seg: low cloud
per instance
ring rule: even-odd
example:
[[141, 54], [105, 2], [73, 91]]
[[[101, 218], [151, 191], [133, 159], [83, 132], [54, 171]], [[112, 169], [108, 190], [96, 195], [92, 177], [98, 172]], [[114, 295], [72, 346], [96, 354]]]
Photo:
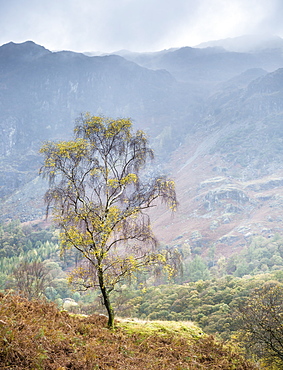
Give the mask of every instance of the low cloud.
[[0, 45], [9, 41], [20, 42], [32, 40], [52, 50], [61, 49], [67, 49], [81, 51], [104, 51], [108, 52], [123, 49], [127, 49], [135, 51], [150, 51], [179, 46], [192, 46], [204, 41], [222, 38], [239, 36], [245, 34], [265, 33], [283, 35], [281, 16], [283, 9], [283, 3], [279, 0], [237, 0], [228, 2], [224, 0], [91, 0], [52, 0], [48, 2], [40, 0], [30, 0], [26, 2], [0, 0]]

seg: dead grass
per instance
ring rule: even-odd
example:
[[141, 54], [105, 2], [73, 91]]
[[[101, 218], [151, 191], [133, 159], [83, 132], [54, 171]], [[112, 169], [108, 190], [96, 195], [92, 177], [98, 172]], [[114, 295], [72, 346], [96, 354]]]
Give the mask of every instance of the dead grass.
[[80, 370], [109, 369], [134, 370], [152, 369], [183, 370], [206, 369], [249, 370], [256, 369], [253, 365], [247, 362], [235, 349], [227, 347], [215, 341], [213, 337], [202, 334], [200, 330], [191, 323], [139, 322], [134, 321], [117, 323], [117, 328], [112, 331], [106, 328], [106, 320], [105, 316], [93, 315], [86, 317], [72, 316], [65, 312], [61, 312], [51, 303], [36, 301], [31, 302], [23, 298], [9, 294], [1, 294], [0, 301], [0, 368], [9, 370], [24, 369], [64, 370], [69, 369]]

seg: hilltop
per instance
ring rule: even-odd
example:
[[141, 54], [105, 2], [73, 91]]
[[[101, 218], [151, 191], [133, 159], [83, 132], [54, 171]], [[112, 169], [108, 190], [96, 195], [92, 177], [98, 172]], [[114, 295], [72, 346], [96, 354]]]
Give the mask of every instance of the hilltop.
[[162, 369], [214, 369], [231, 370], [237, 368], [237, 370], [251, 370], [257, 368], [250, 362], [245, 360], [236, 348], [217, 342], [213, 337], [203, 334], [200, 329], [190, 323], [144, 322], [128, 322], [117, 323], [116, 329], [112, 331], [106, 328], [105, 316], [93, 315], [86, 317], [70, 315], [64, 311], [59, 311], [54, 304], [37, 301], [29, 301], [23, 298], [7, 294], [1, 294], [0, 316], [1, 314], [0, 328], [1, 338], [0, 353], [1, 369], [30, 369], [35, 368], [60, 370], [67, 369], [85, 370], [96, 369]]

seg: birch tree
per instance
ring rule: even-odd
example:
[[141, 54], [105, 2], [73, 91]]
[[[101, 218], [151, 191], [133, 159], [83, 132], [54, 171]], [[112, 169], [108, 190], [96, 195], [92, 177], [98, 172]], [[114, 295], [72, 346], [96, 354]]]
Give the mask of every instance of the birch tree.
[[146, 211], [160, 203], [158, 198], [174, 211], [177, 204], [174, 182], [164, 177], [153, 178], [144, 182], [142, 178], [146, 164], [153, 159], [154, 155], [144, 131], [133, 132], [131, 119], [115, 119], [85, 114], [78, 119], [75, 126], [73, 141], [47, 142], [41, 147], [41, 152], [44, 156], [44, 163], [40, 173], [49, 179], [49, 188], [45, 195], [48, 212], [52, 211], [54, 221], [61, 229], [61, 245], [63, 250], [73, 248], [78, 250], [86, 263], [81, 264], [71, 275], [71, 280], [85, 288], [94, 287], [100, 289], [105, 307], [108, 314], [108, 327], [114, 327], [114, 311], [111, 305], [110, 295], [116, 284], [144, 267], [157, 262], [160, 256], [156, 251], [157, 242], [151, 230], [149, 216]]

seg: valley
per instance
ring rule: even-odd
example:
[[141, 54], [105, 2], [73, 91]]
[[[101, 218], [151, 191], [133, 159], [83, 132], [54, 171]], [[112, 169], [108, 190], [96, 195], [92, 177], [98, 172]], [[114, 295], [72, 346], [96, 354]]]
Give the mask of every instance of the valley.
[[[279, 38], [246, 38], [220, 40], [196, 47], [182, 47], [150, 53], [135, 53], [125, 50], [108, 55], [65, 51], [53, 52], [31, 41], [19, 44], [11, 43], [0, 46], [0, 283], [3, 317], [0, 321], [0, 329], [7, 340], [2, 346], [1, 359], [14, 362], [14, 356], [24, 349], [25, 355], [16, 359], [24, 365], [34, 357], [33, 367], [48, 364], [53, 370], [56, 359], [61, 361], [60, 369], [72, 366], [68, 360], [69, 353], [76, 366], [87, 369], [99, 363], [100, 368], [115, 368], [105, 353], [105, 343], [112, 343], [110, 350], [116, 353], [120, 368], [138, 368], [143, 358], [151, 369], [162, 363], [154, 355], [160, 353], [165, 365], [171, 362], [177, 370], [186, 365], [196, 368], [234, 369], [233, 357], [236, 352], [239, 369], [265, 368], [276, 369], [265, 364], [266, 357], [255, 364], [243, 358], [237, 344], [229, 342], [235, 334], [241, 346], [245, 346], [237, 319], [238, 311], [256, 289], [282, 289], [283, 247], [283, 40]], [[164, 174], [175, 181], [178, 206], [174, 213], [159, 203], [148, 211], [154, 233], [158, 241], [157, 249], [166, 263], [136, 271], [132, 279], [120, 282], [113, 294], [113, 304], [118, 317], [114, 332], [108, 332], [103, 321], [104, 308], [97, 290], [78, 291], [68, 284], [73, 268], [82, 265], [81, 257], [73, 250], [60, 251], [59, 234], [52, 224], [52, 217], [47, 218], [44, 197], [49, 182], [38, 175], [44, 158], [38, 153], [44, 142], [70, 140], [75, 123], [85, 112], [102, 117], [131, 118], [134, 129], [142, 129], [149, 138], [149, 144], [154, 149], [155, 159], [142, 174], [146, 180]], [[51, 324], [43, 320], [39, 327], [34, 327], [28, 314], [21, 307], [29, 307], [31, 311], [52, 312], [57, 319]], [[31, 353], [22, 341], [21, 329], [36, 333], [42, 346]], [[11, 332], [16, 340], [12, 351], [8, 345]], [[94, 342], [100, 358], [90, 354]], [[165, 347], [179, 354], [174, 356], [160, 349]], [[15, 326], [13, 320], [21, 320], [24, 326]], [[209, 346], [215, 349], [217, 355], [213, 359]], [[66, 336], [71, 324], [72, 330], [71, 340]], [[144, 356], [148, 348], [153, 348], [149, 356]], [[219, 341], [228, 341], [228, 348]], [[282, 294], [278, 291], [279, 307]], [[69, 313], [64, 312], [70, 302]], [[198, 352], [193, 358], [192, 349]]]

